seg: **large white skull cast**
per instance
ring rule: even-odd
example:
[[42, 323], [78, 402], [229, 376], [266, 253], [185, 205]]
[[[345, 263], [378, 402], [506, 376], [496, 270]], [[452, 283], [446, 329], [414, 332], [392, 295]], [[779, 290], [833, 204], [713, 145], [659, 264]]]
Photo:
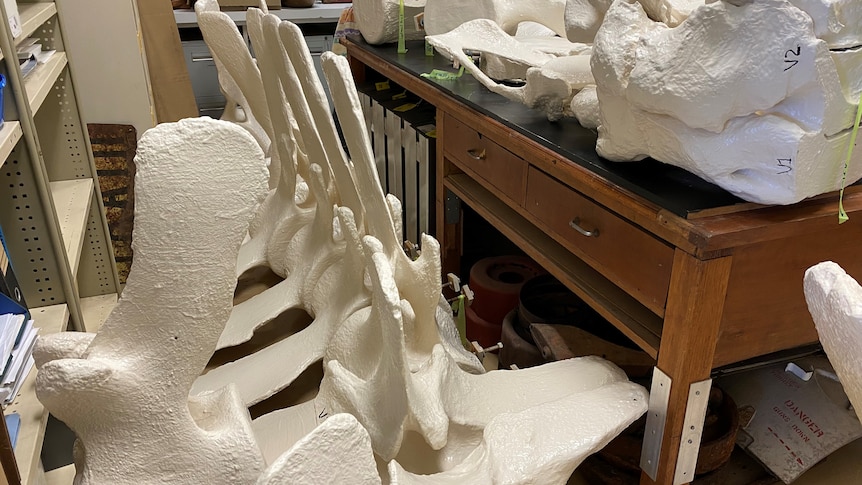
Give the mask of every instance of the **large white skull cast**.
[[[686, 169], [748, 201], [769, 204], [788, 204], [839, 188], [853, 119], [862, 88], [862, 4], [848, 0], [771, 0], [767, 1], [639, 0], [568, 0], [565, 6], [565, 28], [568, 41], [592, 43], [592, 47], [569, 43], [569, 51], [539, 47], [515, 36], [511, 23], [520, 16], [482, 14], [483, 21], [464, 15], [439, 29], [442, 33], [427, 38], [442, 54], [455, 59], [492, 91], [546, 113], [550, 120], [574, 115], [585, 127], [598, 129], [597, 153], [611, 161], [634, 161], [649, 157]], [[849, 184], [862, 177], [862, 153], [857, 150], [846, 177]], [[481, 67], [475, 66], [465, 51], [482, 53]], [[432, 18], [460, 15], [455, 8], [433, 13]], [[499, 12], [512, 12], [508, 2], [492, 2]], [[506, 78], [525, 82], [517, 87], [498, 82]], [[543, 12], [546, 25], [554, 17], [553, 10], [537, 10]]]
[[[816, 35], [811, 17], [786, 0], [762, 0], [737, 6], [728, 2], [716, 2], [698, 7], [675, 28], [649, 18], [640, 3], [621, 0], [611, 6], [595, 39], [592, 61], [601, 116], [597, 149], [600, 155], [613, 161], [629, 161], [649, 157], [684, 168], [747, 200], [771, 204], [787, 204], [839, 188], [848, 141], [862, 85], [862, 47], [836, 51]], [[862, 178], [862, 152], [857, 151], [847, 176], [849, 183]], [[847, 27], [858, 32], [862, 25]]]

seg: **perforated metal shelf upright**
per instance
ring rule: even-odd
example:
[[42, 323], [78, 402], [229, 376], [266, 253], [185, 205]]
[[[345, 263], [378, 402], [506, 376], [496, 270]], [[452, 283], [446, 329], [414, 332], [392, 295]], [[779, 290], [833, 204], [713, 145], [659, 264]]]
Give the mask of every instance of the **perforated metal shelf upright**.
[[[7, 240], [12, 262], [36, 325], [43, 335], [68, 329], [87, 330], [88, 313], [100, 314], [105, 306], [116, 301], [119, 285], [104, 208], [89, 140], [77, 103], [69, 66], [75, 55], [65, 50], [61, 25], [62, 19], [54, 2], [18, 2], [23, 33], [14, 39], [6, 21], [0, 22], [0, 49], [3, 61], [0, 70], [8, 79], [4, 94], [5, 122], [0, 132], [0, 222]], [[39, 483], [40, 453], [48, 414], [35, 397], [33, 371], [14, 402], [4, 411], [21, 413], [22, 422], [15, 454], [22, 483]], [[28, 37], [36, 37], [45, 51], [55, 49], [56, 53], [24, 78], [17, 62], [16, 47]], [[7, 19], [6, 6], [0, 1], [0, 18]]]

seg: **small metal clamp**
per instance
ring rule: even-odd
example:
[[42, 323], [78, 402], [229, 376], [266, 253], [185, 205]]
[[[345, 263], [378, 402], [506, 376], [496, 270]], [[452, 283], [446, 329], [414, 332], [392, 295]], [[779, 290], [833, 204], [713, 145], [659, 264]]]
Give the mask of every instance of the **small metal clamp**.
[[503, 348], [503, 344], [500, 342], [490, 347], [484, 348], [476, 341], [472, 341], [471, 344], [473, 348], [473, 352], [477, 357], [480, 361], [480, 362], [484, 360], [486, 353], [501, 349]]

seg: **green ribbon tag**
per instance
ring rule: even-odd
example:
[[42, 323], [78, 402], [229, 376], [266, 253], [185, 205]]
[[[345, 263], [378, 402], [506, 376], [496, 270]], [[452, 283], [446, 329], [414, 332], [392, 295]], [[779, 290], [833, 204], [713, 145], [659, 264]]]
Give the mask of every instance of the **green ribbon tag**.
[[848, 149], [844, 167], [841, 187], [839, 195], [839, 212], [838, 216], [839, 224], [846, 222], [849, 218], [843, 207], [843, 197], [846, 181], [847, 173], [851, 158], [852, 153], [855, 146], [860, 123], [862, 120], [862, 96], [861, 94], [854, 123], [852, 132], [850, 137]]
[[462, 344], [468, 349], [469, 343], [466, 337], [466, 319], [465, 302], [464, 304], [465, 296], [461, 293], [452, 304], [452, 308], [455, 315], [455, 319], [456, 327], [460, 335]]
[[423, 77], [438, 80], [454, 80], [459, 78], [463, 75], [464, 71], [464, 67], [462, 66], [457, 73], [434, 69], [429, 73], [423, 73], [419, 76]]
[[399, 14], [398, 37], [398, 41], [397, 54], [403, 54], [407, 52], [407, 49], [405, 45], [404, 6], [404, 0], [399, 0]]

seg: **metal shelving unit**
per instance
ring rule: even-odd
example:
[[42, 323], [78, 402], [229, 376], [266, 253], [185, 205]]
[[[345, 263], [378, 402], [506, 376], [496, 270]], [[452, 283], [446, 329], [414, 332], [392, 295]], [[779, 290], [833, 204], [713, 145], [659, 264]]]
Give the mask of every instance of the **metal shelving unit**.
[[[71, 329], [90, 330], [100, 325], [116, 301], [119, 287], [105, 214], [88, 136], [79, 111], [62, 32], [62, 11], [54, 2], [18, 1], [23, 34], [13, 39], [6, 21], [0, 23], [0, 70], [8, 79], [5, 91], [5, 121], [0, 131], [0, 222], [7, 240], [13, 266], [41, 336]], [[27, 379], [22, 390], [5, 412], [18, 412], [22, 419], [15, 455], [22, 483], [43, 483], [45, 476], [39, 461], [48, 413], [35, 397], [35, 370]], [[19, 68], [14, 48], [27, 37], [37, 37], [45, 50], [53, 49], [57, 51], [46, 63], [38, 66], [24, 79]], [[0, 1], [0, 17], [7, 18], [5, 6]]]

